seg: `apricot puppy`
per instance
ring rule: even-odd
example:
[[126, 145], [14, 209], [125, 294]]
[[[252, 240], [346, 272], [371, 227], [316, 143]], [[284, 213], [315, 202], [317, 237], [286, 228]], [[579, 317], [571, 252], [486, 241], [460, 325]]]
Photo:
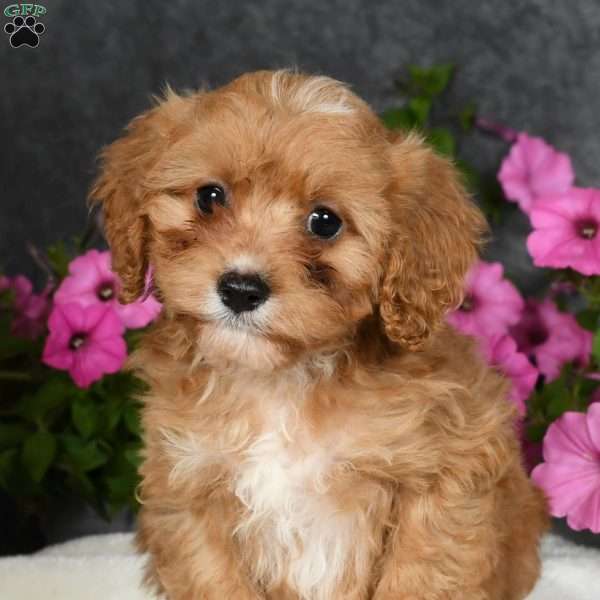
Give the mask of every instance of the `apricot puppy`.
[[546, 522], [543, 497], [529, 482], [521, 465], [513, 413], [502, 377], [484, 365], [470, 342], [443, 324], [445, 312], [460, 304], [464, 274], [475, 259], [485, 221], [466, 196], [454, 168], [413, 134], [389, 134], [366, 104], [335, 80], [282, 71], [249, 73], [218, 90], [178, 96], [170, 90], [157, 106], [134, 120], [123, 137], [104, 150], [102, 171], [90, 195], [103, 206], [114, 267], [122, 279], [121, 301], [128, 302], [142, 296], [148, 267], [165, 310], [130, 362], [149, 387], [144, 399], [145, 450], [138, 546], [150, 555], [146, 577], [171, 600], [513, 600], [524, 598], [539, 576], [538, 541]]

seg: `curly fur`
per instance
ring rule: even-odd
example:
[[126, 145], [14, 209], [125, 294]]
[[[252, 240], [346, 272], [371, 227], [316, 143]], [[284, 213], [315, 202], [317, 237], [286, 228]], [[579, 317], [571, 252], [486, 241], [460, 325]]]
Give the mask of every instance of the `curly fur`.
[[[103, 205], [114, 268], [122, 278], [122, 301], [130, 301], [142, 294], [147, 266], [152, 265], [156, 288], [165, 308], [129, 364], [148, 384], [143, 414], [146, 448], [142, 474], [139, 548], [149, 552], [148, 580], [172, 600], [520, 600], [530, 591], [539, 573], [538, 540], [546, 525], [545, 501], [523, 473], [515, 430], [515, 414], [506, 398], [506, 382], [482, 362], [471, 342], [442, 324], [445, 312], [460, 303], [464, 276], [475, 257], [485, 226], [480, 214], [467, 197], [451, 163], [432, 152], [415, 134], [389, 135], [365, 103], [336, 81], [284, 71], [250, 73], [215, 91], [178, 96], [170, 91], [156, 107], [132, 122], [124, 137], [103, 151], [102, 171], [90, 195]], [[228, 269], [259, 270], [273, 289], [272, 297], [257, 311], [237, 318], [220, 303], [214, 287], [220, 275]], [[345, 226], [338, 239], [324, 242], [305, 232], [306, 217], [316, 203], [328, 205], [342, 217]], [[193, 207], [196, 188], [215, 181], [227, 188], [228, 204], [207, 217]]]

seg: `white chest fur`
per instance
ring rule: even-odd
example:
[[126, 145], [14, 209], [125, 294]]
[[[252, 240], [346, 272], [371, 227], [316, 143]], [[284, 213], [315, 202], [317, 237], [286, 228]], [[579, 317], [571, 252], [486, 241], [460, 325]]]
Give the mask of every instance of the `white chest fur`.
[[313, 442], [299, 444], [294, 432], [289, 430], [290, 422], [282, 412], [274, 418], [260, 436], [249, 445], [234, 480], [234, 492], [248, 510], [235, 535], [243, 546], [245, 538], [253, 541], [252, 547], [259, 547], [258, 555], [251, 558], [256, 577], [267, 585], [284, 581], [305, 600], [324, 600], [330, 598], [337, 583], [343, 576], [356, 542], [356, 524], [355, 516], [339, 511], [328, 491], [330, 483], [328, 479], [334, 460], [333, 451]]

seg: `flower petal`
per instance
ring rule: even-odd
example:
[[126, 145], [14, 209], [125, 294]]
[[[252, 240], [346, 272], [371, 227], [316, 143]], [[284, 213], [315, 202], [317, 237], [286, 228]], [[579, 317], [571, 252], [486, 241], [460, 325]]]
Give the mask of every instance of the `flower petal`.
[[583, 466], [559, 463], [543, 463], [534, 468], [531, 479], [545, 491], [549, 501], [551, 514], [557, 517], [564, 517], [573, 510], [600, 486], [600, 465], [591, 463]]
[[570, 159], [566, 154], [558, 152], [550, 145], [540, 138], [532, 137], [524, 133], [520, 133], [503, 162], [497, 175], [506, 196], [509, 200], [516, 201], [524, 212], [528, 213], [533, 205], [537, 204], [540, 197], [549, 193], [566, 192], [571, 188], [574, 178], [574, 174]]
[[98, 340], [116, 338], [122, 335], [124, 331], [124, 325], [116, 312], [113, 305], [103, 305], [105, 306], [92, 307], [96, 309], [95, 313], [90, 316], [91, 324], [93, 320], [93, 325], [89, 330], [90, 339], [97, 341]]
[[[85, 316], [85, 309], [79, 304], [71, 302], [71, 303], [56, 305], [55, 309], [60, 311], [71, 334], [86, 331]], [[49, 321], [50, 328], [52, 325], [51, 321]]]
[[63, 345], [53, 344], [50, 337], [48, 339], [42, 355], [42, 362], [47, 365], [60, 370], [68, 370], [72, 367], [74, 358], [73, 356], [73, 352]]
[[101, 340], [96, 342], [95, 347], [102, 355], [101, 362], [104, 370], [108, 373], [114, 373], [121, 369], [127, 356], [127, 347], [125, 341], [122, 337], [116, 337], [116, 338]]
[[82, 277], [71, 275], [65, 278], [62, 282], [54, 295], [54, 299], [56, 303], [61, 304], [73, 302], [77, 302], [85, 306], [100, 302], [97, 296], [96, 291], [99, 281], [93, 280], [88, 277]]
[[69, 266], [69, 275], [62, 282], [55, 294], [55, 301], [59, 303], [76, 302], [86, 306], [95, 303], [100, 303], [97, 293], [98, 287], [105, 283], [112, 283], [117, 286], [117, 277], [110, 269], [110, 252], [102, 252], [92, 249], [72, 261]]
[[600, 404], [595, 403], [590, 405], [587, 411], [587, 417], [586, 424], [589, 438], [598, 455], [598, 459], [600, 462]]
[[539, 370], [550, 381], [558, 376], [564, 363], [574, 361], [584, 365], [588, 363], [591, 352], [592, 334], [580, 327], [573, 315], [559, 311], [554, 302], [548, 299], [542, 302], [529, 299], [518, 324], [509, 330], [517, 343], [519, 351], [528, 356], [534, 356]]
[[583, 240], [577, 238], [573, 232], [566, 229], [562, 230], [556, 229], [551, 230], [534, 230], [527, 238], [527, 248], [536, 266], [545, 267], [563, 268], [569, 266], [573, 256], [581, 252]]
[[61, 305], [55, 305], [50, 314], [48, 321], [48, 327], [51, 336], [65, 344], [69, 341], [73, 333], [72, 327], [65, 313], [65, 307]]
[[508, 335], [487, 337], [487, 343], [482, 343], [482, 349], [488, 363], [500, 369], [510, 380], [512, 385], [509, 394], [509, 398], [516, 406], [521, 416], [525, 415], [526, 410], [525, 401], [532, 392], [538, 377], [538, 372], [525, 355], [517, 351], [516, 341]]
[[124, 324], [128, 328], [137, 328], [144, 327], [156, 318], [162, 309], [162, 305], [151, 295], [146, 300], [134, 302], [126, 305], [117, 304], [115, 308]]
[[509, 326], [516, 324], [519, 320], [524, 306], [524, 302], [518, 291], [511, 282], [503, 278], [503, 269], [501, 263], [487, 263], [480, 260], [469, 272], [466, 279], [466, 294], [473, 299], [473, 307], [469, 310], [460, 309], [448, 314], [448, 322], [461, 332], [478, 337], [483, 337], [506, 333]]
[[78, 386], [83, 388], [88, 387], [92, 383], [102, 378], [105, 374], [114, 373], [120, 370], [126, 357], [126, 344], [122, 337], [117, 337], [110, 341], [110, 345], [107, 344], [108, 340], [100, 343], [88, 339], [85, 345], [75, 353], [75, 358], [70, 373], [73, 379]]
[[570, 158], [567, 154], [558, 152], [551, 150], [544, 158], [542, 163], [538, 166], [536, 176], [531, 182], [532, 193], [536, 198], [551, 193], [567, 192], [571, 188], [574, 181], [574, 173]]
[[600, 533], [600, 473], [596, 480], [595, 487], [575, 506], [568, 511], [567, 518], [567, 522], [570, 528], [579, 531], [585, 529], [589, 529], [594, 533]]
[[20, 309], [27, 299], [32, 293], [33, 287], [31, 281], [23, 275], [18, 275], [12, 279], [11, 285], [13, 290], [15, 294], [15, 306]]
[[571, 463], [592, 464], [597, 463], [596, 450], [590, 437], [585, 414], [576, 412], [566, 412], [557, 420], [551, 424], [544, 439], [543, 457], [546, 462], [555, 463], [567, 462]]

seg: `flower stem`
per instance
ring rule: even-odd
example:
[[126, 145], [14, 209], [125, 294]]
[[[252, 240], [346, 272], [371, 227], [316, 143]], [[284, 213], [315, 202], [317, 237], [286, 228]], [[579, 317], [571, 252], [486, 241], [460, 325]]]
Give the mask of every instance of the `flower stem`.
[[497, 136], [507, 142], [513, 143], [517, 140], [518, 132], [515, 130], [496, 122], [490, 120], [484, 117], [478, 117], [475, 118], [475, 126], [479, 129]]
[[31, 242], [27, 242], [26, 247], [28, 252], [37, 266], [46, 274], [47, 280], [47, 285], [50, 290], [54, 289], [56, 282], [56, 275], [49, 264], [47, 259], [39, 249]]
[[0, 370], [0, 380], [19, 381], [32, 381], [32, 376], [28, 373], [24, 372], [14, 371]]

